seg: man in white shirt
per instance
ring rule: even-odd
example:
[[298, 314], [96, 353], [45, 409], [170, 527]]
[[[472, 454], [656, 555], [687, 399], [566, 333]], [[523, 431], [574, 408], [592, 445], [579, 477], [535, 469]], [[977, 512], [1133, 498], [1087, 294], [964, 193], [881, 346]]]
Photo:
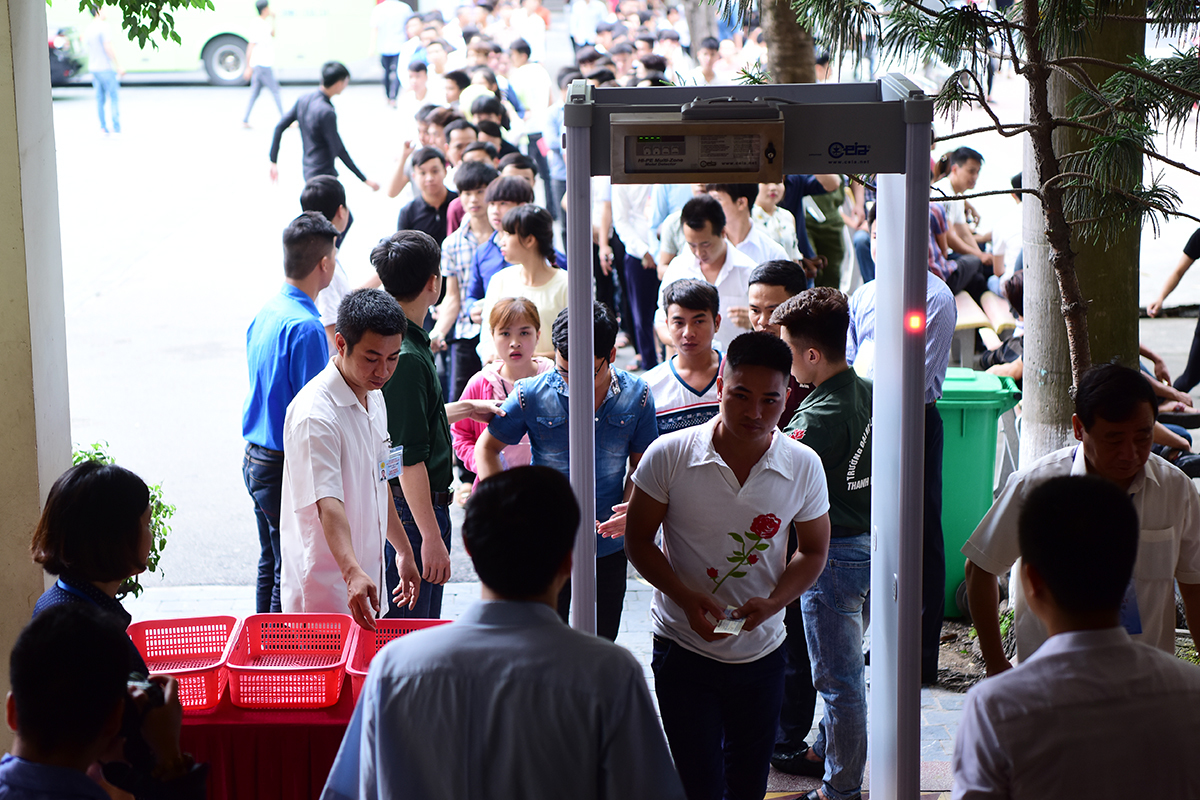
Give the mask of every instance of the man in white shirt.
[[684, 800], [683, 789], [669, 756], [640, 665], [624, 648], [565, 626], [554, 611], [559, 593], [571, 576], [573, 544], [581, 516], [567, 477], [550, 467], [525, 466], [498, 473], [478, 484], [466, 505], [462, 536], [482, 585], [482, 599], [453, 623], [401, 637], [380, 652], [374, 660], [321, 798], [328, 800], [359, 798], [490, 798], [630, 800]]
[[[783, 341], [763, 331], [740, 335], [730, 346], [723, 375], [717, 378], [721, 413], [710, 422], [662, 436], [648, 448], [633, 477], [634, 487], [625, 528], [628, 559], [655, 588], [652, 609], [654, 637], [652, 666], [663, 724], [671, 751], [689, 798], [764, 796], [783, 692], [784, 658], [783, 608], [811, 586], [825, 566], [830, 530], [826, 481], [819, 457], [809, 448], [776, 431], [792, 364], [791, 350]], [[799, 549], [789, 561], [786, 557], [789, 522], [795, 525]], [[654, 540], [661, 524], [662, 550]]]
[[[758, 263], [732, 245], [724, 236], [726, 218], [720, 203], [708, 194], [692, 198], [684, 205], [681, 214], [682, 229], [689, 251], [677, 255], [661, 275], [661, 285], [666, 286], [679, 279], [690, 278], [705, 281], [717, 287], [720, 297], [721, 329], [716, 332], [715, 344], [725, 352], [735, 337], [751, 330], [748, 302], [749, 276]], [[657, 334], [663, 342], [670, 342], [670, 337], [666, 325], [665, 305], [660, 291], [654, 323]]]
[[984, 157], [978, 152], [968, 147], [961, 147], [950, 153], [949, 183], [954, 197], [942, 200], [947, 216], [947, 238], [951, 250], [950, 258], [956, 268], [948, 275], [947, 283], [953, 293], [966, 290], [978, 303], [982, 293], [986, 288], [987, 271], [993, 264], [992, 254], [984, 252], [979, 245], [986, 237], [977, 237], [968, 224], [965, 209], [965, 200], [957, 199], [959, 195], [972, 191], [975, 187]]
[[[1076, 393], [1073, 431], [1080, 444], [1051, 453], [1011, 476], [996, 501], [964, 546], [968, 602], [989, 676], [1012, 668], [1002, 649], [998, 618], [998, 579], [1019, 559], [1018, 521], [1027, 497], [1036, 486], [1056, 476], [1092, 475], [1106, 479], [1125, 491], [1138, 511], [1141, 532], [1133, 578], [1122, 612], [1122, 622], [1134, 640], [1174, 653], [1175, 585], [1177, 580], [1193, 636], [1200, 631], [1200, 496], [1185, 473], [1150, 451], [1158, 402], [1149, 383], [1137, 371], [1113, 363], [1092, 368], [1082, 378]], [[1027, 660], [1046, 640], [1047, 631], [1033, 614], [1019, 585], [1025, 574], [1017, 569], [1009, 589], [1014, 606], [1018, 661]]]
[[[318, 211], [339, 231], [336, 245], [340, 248], [349, 225], [350, 217], [344, 188], [335, 176], [319, 175], [307, 181], [300, 197], [302, 211]], [[316, 301], [321, 323], [325, 330], [331, 353], [336, 351], [334, 340], [338, 309], [342, 300], [351, 288], [349, 277], [338, 259], [331, 282], [318, 294]]]
[[383, 86], [388, 105], [395, 108], [400, 84], [398, 72], [400, 53], [406, 42], [406, 22], [413, 12], [408, 5], [397, 0], [381, 0], [372, 10], [370, 18], [370, 50], [379, 54], [384, 73]]
[[371, 629], [389, 600], [380, 597], [379, 587], [384, 586], [384, 538], [396, 548], [400, 582], [393, 600], [398, 606], [414, 604], [420, 589], [420, 576], [385, 479], [395, 461], [389, 445], [386, 410], [380, 390], [394, 371], [407, 324], [400, 306], [383, 291], [362, 288], [347, 295], [339, 308], [335, 343], [338, 355], [292, 399], [284, 423], [284, 470], [280, 518], [282, 609], [288, 613], [350, 613], [359, 625]]
[[249, 128], [249, 115], [264, 86], [270, 91], [275, 102], [280, 117], [283, 116], [280, 87], [273, 71], [275, 56], [274, 39], [275, 35], [274, 20], [275, 15], [270, 9], [268, 0], [257, 0], [255, 4], [259, 17], [250, 27], [247, 45], [245, 78], [251, 82], [251, 94], [243, 120], [243, 127]]
[[724, 237], [735, 247], [754, 261], [756, 265], [775, 260], [789, 260], [789, 255], [782, 245], [771, 238], [764, 226], [755, 222], [751, 215], [758, 193], [758, 183], [738, 184], [709, 184], [706, 188], [707, 192], [719, 202], [725, 215]]
[[[1036, 653], [1017, 668], [983, 682], [969, 691], [956, 736], [953, 795], [956, 800], [995, 798], [1138, 797], [1200, 798], [1200, 772], [1192, 763], [1200, 733], [1200, 668], [1133, 640], [1120, 623], [1131, 578], [1136, 579], [1135, 561], [1142, 561], [1146, 532], [1133, 503], [1120, 486], [1098, 477], [1054, 477], [1030, 491], [1018, 520], [1022, 583], [1027, 606], [1044, 624], [1050, 636]], [[1112, 757], [1113, 742], [1130, 746], [1132, 761]]]

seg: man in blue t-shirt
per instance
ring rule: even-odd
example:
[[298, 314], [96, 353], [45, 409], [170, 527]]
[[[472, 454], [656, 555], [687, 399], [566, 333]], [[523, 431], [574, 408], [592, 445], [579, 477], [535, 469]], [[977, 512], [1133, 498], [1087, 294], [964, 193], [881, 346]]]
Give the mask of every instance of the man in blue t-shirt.
[[[646, 382], [611, 365], [616, 355], [617, 322], [605, 305], [594, 301], [594, 388], [596, 509], [596, 590], [597, 634], [614, 641], [617, 636], [625, 592], [627, 561], [623, 546], [626, 504], [633, 488], [629, 478], [649, 444], [658, 437], [654, 401]], [[569, 471], [568, 396], [568, 311], [564, 308], [552, 325], [556, 369], [519, 382], [476, 444], [477, 473], [482, 480], [502, 470], [500, 451], [529, 435], [533, 465], [549, 466], [567, 475]], [[566, 621], [570, 603], [570, 583], [559, 596], [558, 611]]]
[[332, 282], [336, 263], [338, 229], [319, 212], [306, 211], [290, 223], [283, 233], [285, 285], [261, 310], [247, 330], [247, 354], [250, 388], [243, 412], [243, 436], [247, 443], [243, 468], [244, 481], [254, 502], [261, 549], [258, 570], [256, 601], [256, 613], [280, 612], [280, 544], [279, 521], [283, 474], [283, 428], [287, 407], [303, 386], [326, 366], [329, 359], [327, 339], [315, 302], [318, 293]]

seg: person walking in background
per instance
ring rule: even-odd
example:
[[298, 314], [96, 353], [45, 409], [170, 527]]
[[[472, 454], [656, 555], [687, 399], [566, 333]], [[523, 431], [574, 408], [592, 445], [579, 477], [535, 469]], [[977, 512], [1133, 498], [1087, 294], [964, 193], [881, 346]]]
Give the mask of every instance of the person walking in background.
[[270, 177], [273, 183], [278, 180], [277, 159], [283, 133], [294, 123], [298, 122], [303, 146], [303, 176], [306, 181], [317, 175], [330, 175], [336, 177], [335, 158], [339, 160], [373, 191], [378, 191], [380, 184], [367, 178], [354, 163], [346, 149], [338, 132], [336, 111], [331, 99], [345, 90], [349, 83], [350, 73], [341, 62], [331, 61], [323, 64], [321, 87], [301, 97], [276, 126], [270, 150]]
[[[1200, 227], [1191, 236], [1183, 249], [1183, 253], [1175, 269], [1167, 279], [1158, 297], [1147, 306], [1147, 312], [1150, 317], [1158, 317], [1161, 313], [1166, 299], [1175, 289], [1197, 258], [1200, 258]], [[1200, 381], [1200, 324], [1198, 322], [1193, 338], [1185, 370], [1176, 379], [1173, 384], [1175, 389], [1187, 393]]]
[[381, 0], [372, 11], [370, 19], [370, 51], [379, 53], [381, 64], [384, 70], [383, 86], [388, 106], [396, 107], [400, 83], [398, 71], [400, 53], [407, 39], [406, 24], [413, 11], [399, 0]]
[[119, 109], [119, 80], [124, 74], [117, 61], [106, 22], [106, 12], [104, 6], [97, 6], [92, 10], [93, 20], [86, 34], [86, 45], [96, 98], [101, 130], [107, 135], [109, 131], [105, 111], [106, 100], [111, 109], [112, 133], [121, 133]]
[[270, 9], [269, 0], [257, 0], [255, 6], [258, 12], [258, 18], [250, 28], [246, 54], [247, 66], [244, 75], [245, 79], [250, 81], [251, 93], [243, 121], [243, 128], [250, 128], [249, 117], [262, 89], [266, 87], [271, 93], [280, 117], [283, 115], [280, 87], [273, 70], [275, 58], [275, 13]]

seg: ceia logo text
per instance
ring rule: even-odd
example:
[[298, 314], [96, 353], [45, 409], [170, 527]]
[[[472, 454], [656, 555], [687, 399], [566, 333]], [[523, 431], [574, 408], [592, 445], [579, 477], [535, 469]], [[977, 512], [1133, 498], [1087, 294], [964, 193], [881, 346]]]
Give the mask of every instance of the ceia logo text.
[[866, 156], [870, 150], [870, 145], [856, 143], [851, 143], [833, 142], [828, 149], [829, 156], [834, 159], [840, 159], [845, 157]]

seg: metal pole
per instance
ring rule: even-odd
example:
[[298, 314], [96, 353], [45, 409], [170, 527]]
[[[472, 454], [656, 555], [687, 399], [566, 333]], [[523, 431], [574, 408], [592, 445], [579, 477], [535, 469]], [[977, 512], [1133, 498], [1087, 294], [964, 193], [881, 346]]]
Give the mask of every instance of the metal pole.
[[905, 103], [905, 175], [878, 175], [878, 223], [872, 513], [872, 664], [870, 701], [871, 789], [876, 800], [906, 800], [918, 796], [920, 780], [920, 669], [924, 442], [924, 372], [929, 196], [928, 166], [932, 103], [911, 83], [892, 75], [882, 81], [884, 99]]
[[[576, 541], [572, 579], [571, 623], [574, 628], [592, 634], [596, 633], [595, 580], [596, 542], [595, 538], [594, 383], [593, 375], [594, 355], [593, 291], [592, 283], [591, 164], [592, 86], [579, 79], [570, 85], [564, 107], [564, 155], [567, 171], [567, 208], [565, 234], [568, 264], [569, 468], [571, 483], [581, 510], [581, 522]], [[543, 325], [552, 324], [553, 320], [543, 320]]]

